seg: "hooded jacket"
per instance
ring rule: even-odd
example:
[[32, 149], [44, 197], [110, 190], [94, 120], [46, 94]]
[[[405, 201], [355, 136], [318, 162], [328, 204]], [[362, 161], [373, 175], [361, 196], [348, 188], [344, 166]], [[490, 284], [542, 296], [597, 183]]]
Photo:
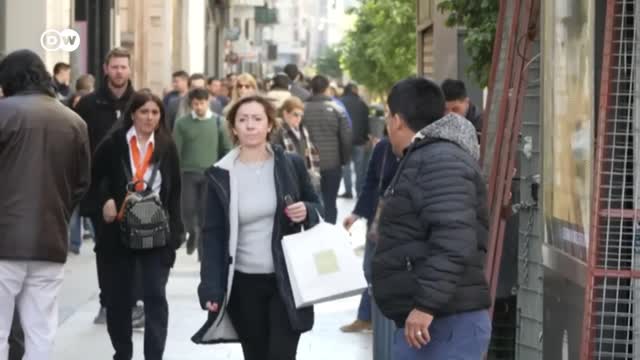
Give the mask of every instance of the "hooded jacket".
[[472, 123], [457, 114], [449, 114], [420, 131], [404, 154], [397, 173], [386, 191], [383, 199], [384, 203], [379, 225], [379, 241], [373, 261], [373, 295], [383, 314], [403, 327], [410, 310], [417, 309], [437, 317], [464, 312], [489, 308], [491, 302], [484, 271], [486, 257], [489, 220], [486, 186], [479, 163], [479, 147], [475, 129]]
[[[208, 184], [205, 213], [205, 221], [202, 232], [201, 282], [198, 288], [198, 293], [201, 306], [204, 310], [207, 300], [221, 305], [218, 313], [208, 312], [207, 321], [192, 338], [193, 342], [203, 344], [238, 342], [239, 338], [227, 313], [228, 302], [232, 288], [238, 237], [238, 192], [242, 190], [237, 187], [233, 165], [240, 153], [237, 147], [204, 173]], [[281, 146], [272, 146], [277, 202], [272, 239], [272, 252], [278, 291], [286, 307], [289, 322], [294, 330], [301, 332], [311, 330], [314, 320], [313, 306], [296, 310], [281, 243], [283, 236], [301, 231], [301, 224], [292, 224], [284, 215], [284, 195], [292, 196], [294, 202], [301, 201], [305, 203], [308, 215], [304, 227], [309, 228], [317, 224], [322, 213], [322, 207], [309, 178], [303, 159], [295, 154], [285, 153]]]

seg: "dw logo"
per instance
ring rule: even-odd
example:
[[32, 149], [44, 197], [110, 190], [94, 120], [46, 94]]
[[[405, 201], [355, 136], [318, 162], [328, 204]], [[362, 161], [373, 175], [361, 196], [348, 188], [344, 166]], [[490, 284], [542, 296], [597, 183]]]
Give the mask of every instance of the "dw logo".
[[56, 51], [61, 50], [67, 52], [72, 52], [79, 48], [80, 42], [80, 36], [74, 29], [65, 29], [60, 31], [49, 29], [42, 34], [40, 39], [41, 45], [46, 51]]

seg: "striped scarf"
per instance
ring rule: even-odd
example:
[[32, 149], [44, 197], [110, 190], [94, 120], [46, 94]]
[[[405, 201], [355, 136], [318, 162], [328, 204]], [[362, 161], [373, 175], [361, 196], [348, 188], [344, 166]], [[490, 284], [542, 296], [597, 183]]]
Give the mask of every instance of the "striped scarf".
[[309, 173], [313, 186], [317, 189], [319, 189], [320, 183], [320, 159], [319, 152], [315, 145], [311, 141], [311, 139], [307, 130], [304, 126], [300, 125], [300, 132], [302, 136], [302, 139], [298, 140], [293, 129], [286, 125], [284, 125], [284, 130], [282, 133], [283, 143], [287, 152], [297, 153], [296, 141], [304, 141], [306, 145], [305, 156], [304, 156], [307, 169]]

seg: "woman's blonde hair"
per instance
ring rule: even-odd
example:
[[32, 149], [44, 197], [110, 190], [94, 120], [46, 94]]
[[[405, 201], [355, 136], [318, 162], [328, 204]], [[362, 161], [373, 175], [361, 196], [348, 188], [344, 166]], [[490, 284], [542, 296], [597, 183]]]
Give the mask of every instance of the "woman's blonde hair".
[[246, 73], [243, 73], [239, 75], [238, 74], [235, 84], [233, 84], [232, 95], [232, 102], [237, 102], [240, 98], [238, 86], [239, 83], [246, 84], [250, 86], [256, 91], [258, 90], [257, 83], [256, 79], [250, 74]]

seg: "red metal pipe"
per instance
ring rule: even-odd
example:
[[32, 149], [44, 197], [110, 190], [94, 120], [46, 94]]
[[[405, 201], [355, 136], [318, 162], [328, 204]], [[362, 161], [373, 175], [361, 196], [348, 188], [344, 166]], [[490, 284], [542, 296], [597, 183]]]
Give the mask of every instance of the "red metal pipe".
[[[520, 23], [526, 27], [517, 33], [518, 39], [525, 37], [523, 42], [517, 41], [515, 52], [524, 56], [518, 56], [514, 68], [515, 76], [509, 111], [504, 130], [504, 141], [502, 145], [504, 156], [500, 158], [498, 172], [498, 184], [495, 190], [501, 192], [499, 201], [494, 205], [494, 209], [502, 209], [506, 206], [510, 206], [511, 202], [508, 196], [511, 190], [511, 184], [517, 156], [517, 145], [522, 123], [521, 118], [524, 97], [526, 92], [528, 73], [526, 66], [530, 55], [533, 36], [531, 34], [533, 29], [537, 27], [538, 21], [539, 0], [526, 0]], [[490, 281], [492, 298], [495, 297], [498, 282], [507, 218], [501, 216], [495, 221], [499, 222], [495, 240], [495, 253], [493, 260], [492, 272]]]
[[[506, 20], [507, 0], [500, 0], [498, 18], [494, 39], [491, 68], [488, 86], [488, 94], [486, 102], [486, 107], [483, 113], [482, 129], [488, 129], [488, 114], [490, 113], [495, 85], [495, 78], [499, 64], [500, 54], [500, 50], [502, 43], [502, 35]], [[480, 160], [483, 164], [486, 145], [487, 131], [481, 131], [481, 151]]]
[[596, 270], [599, 247], [599, 233], [598, 229], [599, 217], [601, 211], [600, 204], [600, 188], [602, 184], [602, 168], [607, 137], [605, 136], [606, 126], [608, 121], [609, 97], [612, 85], [611, 72], [611, 67], [614, 51], [613, 35], [614, 31], [615, 0], [607, 0], [602, 68], [601, 75], [601, 83], [599, 109], [597, 120], [596, 149], [594, 165], [592, 207], [587, 267], [587, 279], [584, 300], [584, 312], [581, 349], [581, 360], [590, 360], [594, 350], [592, 324], [594, 307], [593, 296], [595, 276], [609, 276], [610, 271], [601, 272], [600, 268]]
[[[491, 170], [489, 177], [488, 188], [488, 205], [490, 210], [491, 218], [487, 256], [487, 266], [485, 270], [485, 276], [490, 283], [492, 277], [496, 247], [497, 233], [499, 229], [499, 224], [501, 209], [496, 209], [494, 203], [502, 204], [502, 193], [495, 190], [497, 180], [500, 156], [500, 151], [502, 147], [503, 137], [502, 131], [497, 131], [495, 145], [492, 156], [493, 156]], [[521, 1], [517, 1], [514, 5], [514, 9], [507, 53], [508, 54], [506, 63], [504, 67], [505, 71], [505, 75], [503, 91], [501, 95], [499, 112], [497, 117], [498, 123], [497, 129], [504, 129], [505, 126], [507, 106], [509, 102], [509, 90], [511, 83], [512, 67], [513, 59], [515, 55], [515, 48], [517, 36]], [[498, 54], [492, 54], [495, 56], [501, 56]]]

